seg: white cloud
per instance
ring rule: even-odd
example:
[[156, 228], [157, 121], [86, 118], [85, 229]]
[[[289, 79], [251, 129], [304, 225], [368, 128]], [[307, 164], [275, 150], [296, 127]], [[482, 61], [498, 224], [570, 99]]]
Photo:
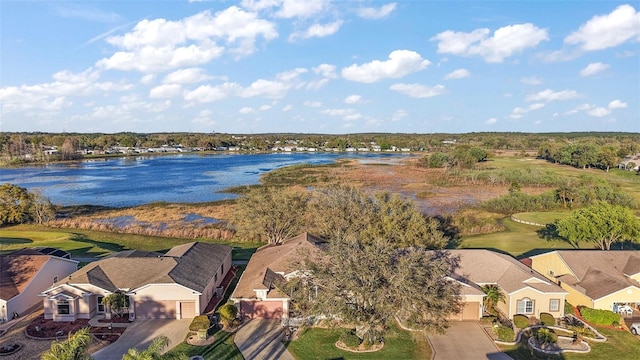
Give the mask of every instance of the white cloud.
[[172, 98], [180, 96], [182, 91], [182, 86], [178, 84], [164, 84], [156, 87], [150, 90], [149, 97], [152, 98]]
[[537, 93], [528, 95], [526, 98], [526, 101], [546, 101], [548, 102], [553, 101], [557, 101], [573, 99], [581, 97], [582, 96], [573, 90], [564, 90], [556, 92], [550, 89], [546, 89]]
[[609, 115], [611, 112], [611, 110], [603, 107], [597, 107], [587, 111], [587, 115], [588, 114], [595, 117], [603, 117]]
[[580, 71], [580, 75], [581, 77], [585, 77], [590, 76], [603, 71], [610, 67], [608, 66], [610, 65], [598, 62], [596, 63], [592, 63], [588, 64], [585, 68]]
[[398, 83], [390, 86], [391, 90], [397, 91], [408, 96], [418, 98], [427, 98], [440, 95], [444, 93], [445, 87], [442, 85], [438, 85], [431, 87], [419, 84], [410, 84]]
[[336, 67], [335, 65], [331, 65], [329, 64], [323, 63], [311, 69], [317, 74], [319, 74], [324, 77], [333, 79], [337, 78]]
[[612, 101], [608, 104], [608, 108], [611, 109], [627, 108], [627, 103], [625, 103], [617, 99]]
[[529, 112], [537, 110], [542, 108], [546, 105], [543, 103], [534, 103], [525, 108], [519, 107], [514, 108], [510, 114], [510, 118], [514, 119], [518, 119], [522, 117], [525, 114]]
[[349, 104], [356, 104], [360, 102], [361, 102], [362, 98], [360, 95], [349, 95], [344, 99], [344, 103]]
[[187, 101], [206, 102], [210, 102], [222, 100], [228, 97], [228, 92], [226, 88], [222, 86], [213, 87], [209, 85], [202, 85], [197, 88], [191, 91], [185, 91], [184, 95], [184, 99]]
[[244, 114], [251, 114], [256, 113], [256, 110], [250, 107], [244, 107], [240, 109], [239, 108], [239, 113]]
[[407, 117], [409, 113], [406, 110], [402, 109], [398, 109], [392, 114], [391, 119], [392, 122], [397, 122], [402, 120], [402, 119]]
[[329, 6], [329, 2], [325, 0], [283, 0], [280, 5], [280, 10], [276, 14], [277, 17], [286, 18], [292, 18], [296, 17], [303, 18], [307, 18], [320, 12], [324, 10]]
[[[120, 49], [110, 57], [99, 60], [96, 64], [99, 68], [152, 72], [187, 66], [194, 66], [207, 63], [227, 51], [239, 55], [248, 55], [254, 51], [256, 39], [260, 37], [267, 41], [274, 39], [278, 36], [274, 23], [258, 18], [257, 14], [244, 11], [235, 5], [214, 14], [207, 10], [177, 21], [158, 19], [151, 20], [145, 19], [137, 23], [133, 30], [121, 36], [112, 36], [107, 38], [108, 43]], [[225, 45], [218, 45], [219, 41]]]
[[141, 78], [140, 83], [147, 85], [151, 83], [155, 80], [156, 76], [155, 74], [146, 74]]
[[326, 24], [315, 24], [311, 25], [308, 29], [303, 32], [299, 32], [293, 33], [289, 36], [289, 41], [294, 41], [300, 38], [304, 39], [308, 39], [314, 37], [324, 37], [332, 35], [338, 32], [343, 23], [341, 20], [339, 20], [334, 22]]
[[497, 123], [497, 119], [495, 118], [490, 118], [485, 121], [485, 124], [490, 125]]
[[594, 106], [589, 104], [587, 104], [586, 103], [578, 106], [571, 110], [565, 112], [564, 115], [572, 115], [577, 113], [581, 111], [586, 111], [594, 108]]
[[199, 68], [187, 68], [175, 71], [165, 76], [163, 83], [170, 84], [188, 84], [200, 82], [211, 79], [212, 77], [205, 74], [203, 69]]
[[284, 112], [287, 112], [292, 110], [293, 108], [294, 107], [290, 104], [286, 105], [282, 108], [283, 113]]
[[328, 78], [324, 78], [316, 81], [309, 81], [307, 84], [306, 88], [308, 89], [317, 90], [325, 86], [329, 81], [329, 79]]
[[112, 23], [121, 21], [122, 17], [118, 14], [114, 12], [101, 10], [101, 9], [84, 4], [79, 4], [67, 3], [63, 5], [55, 7], [56, 15], [67, 18], [77, 18], [88, 21], [93, 22]]
[[322, 106], [322, 102], [316, 101], [305, 101], [304, 104], [305, 106], [317, 108]]
[[470, 33], [458, 32], [449, 30], [442, 32], [430, 39], [438, 41], [438, 53], [448, 53], [463, 56], [481, 56], [486, 62], [495, 63], [500, 63], [505, 59], [528, 48], [532, 48], [538, 45], [541, 41], [548, 40], [547, 29], [541, 29], [530, 23], [505, 26], [496, 30], [491, 37], [488, 37], [490, 30], [485, 28], [475, 30]]
[[354, 109], [346, 108], [348, 109], [326, 109], [321, 111], [321, 113], [327, 115], [332, 116], [341, 117], [345, 120], [350, 121], [356, 120], [362, 118], [362, 115], [359, 113]]
[[357, 10], [357, 15], [362, 18], [369, 19], [380, 19], [385, 17], [395, 10], [396, 6], [395, 2], [389, 3], [384, 5], [379, 8], [369, 7], [362, 7]]
[[261, 111], [265, 111], [271, 109], [272, 106], [270, 105], [265, 104], [265, 105], [260, 106], [259, 109]]
[[406, 50], [395, 50], [389, 54], [389, 59], [384, 61], [376, 60], [360, 65], [354, 64], [348, 67], [342, 69], [342, 76], [348, 80], [365, 83], [372, 83], [387, 78], [400, 78], [412, 73], [420, 71], [429, 66], [430, 61], [422, 58], [417, 52]]
[[573, 45], [579, 45], [581, 49], [587, 51], [600, 50], [620, 45], [628, 41], [640, 41], [640, 13], [635, 10], [631, 5], [626, 4], [619, 6], [609, 14], [603, 15], [595, 16], [585, 23], [576, 31], [567, 36], [564, 40], [565, 43]]
[[531, 76], [533, 77], [525, 77], [521, 78], [521, 82], [524, 84], [531, 85], [540, 85], [544, 82], [543, 81], [535, 76]]
[[276, 80], [288, 83], [298, 81], [300, 75], [308, 72], [308, 70], [304, 68], [297, 68], [290, 70], [286, 71], [276, 74]]
[[462, 68], [461, 69], [457, 69], [452, 72], [445, 75], [444, 79], [458, 79], [465, 78], [470, 76], [470, 72], [466, 69]]

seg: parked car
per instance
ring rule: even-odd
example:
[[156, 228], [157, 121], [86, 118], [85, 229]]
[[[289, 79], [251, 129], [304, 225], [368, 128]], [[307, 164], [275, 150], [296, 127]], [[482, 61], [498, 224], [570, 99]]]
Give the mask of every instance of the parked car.
[[618, 313], [619, 313], [627, 315], [633, 315], [633, 308], [627, 305], [623, 305], [618, 307]]
[[632, 323], [630, 327], [630, 331], [635, 335], [636, 335], [640, 334], [640, 323]]

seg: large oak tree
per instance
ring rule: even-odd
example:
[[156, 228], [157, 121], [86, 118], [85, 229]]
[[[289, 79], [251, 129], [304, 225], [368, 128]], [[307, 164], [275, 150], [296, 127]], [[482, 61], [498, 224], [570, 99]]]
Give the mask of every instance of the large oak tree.
[[632, 213], [630, 209], [626, 207], [618, 205], [613, 205], [603, 202], [599, 202], [592, 205], [576, 210], [568, 217], [562, 220], [558, 221], [556, 225], [558, 234], [569, 241], [573, 246], [578, 246], [580, 242], [585, 242], [592, 243], [603, 250], [610, 250], [612, 244], [624, 240], [637, 241], [640, 237], [640, 219]]

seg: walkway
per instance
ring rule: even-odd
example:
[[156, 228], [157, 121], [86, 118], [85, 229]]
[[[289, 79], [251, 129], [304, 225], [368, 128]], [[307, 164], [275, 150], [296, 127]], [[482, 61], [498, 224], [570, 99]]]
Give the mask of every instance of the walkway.
[[296, 360], [288, 351], [282, 341], [283, 335], [285, 330], [281, 325], [281, 320], [277, 319], [253, 319], [243, 325], [237, 332], [235, 336], [234, 341], [246, 360]]

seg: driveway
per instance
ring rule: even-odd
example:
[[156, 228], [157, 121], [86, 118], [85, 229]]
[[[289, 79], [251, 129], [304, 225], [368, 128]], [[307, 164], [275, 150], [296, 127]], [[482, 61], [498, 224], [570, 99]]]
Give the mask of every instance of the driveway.
[[281, 321], [274, 319], [270, 320], [262, 319], [253, 319], [241, 327], [237, 332], [235, 336], [234, 341], [246, 360], [295, 360], [293, 356], [290, 354], [281, 340], [285, 329], [281, 325]]
[[428, 337], [434, 353], [433, 359], [440, 360], [475, 359], [506, 360], [512, 359], [509, 356], [499, 351], [496, 345], [488, 336], [481, 327], [478, 322], [470, 321], [452, 322], [449, 329], [445, 335], [431, 335]]
[[98, 360], [120, 360], [125, 353], [131, 348], [136, 348], [140, 350], [146, 349], [150, 344], [154, 338], [163, 335], [169, 337], [170, 343], [166, 351], [184, 341], [189, 331], [188, 328], [192, 319], [171, 320], [157, 319], [152, 320], [137, 320], [130, 326], [125, 331], [117, 341], [92, 354], [93, 359]]

